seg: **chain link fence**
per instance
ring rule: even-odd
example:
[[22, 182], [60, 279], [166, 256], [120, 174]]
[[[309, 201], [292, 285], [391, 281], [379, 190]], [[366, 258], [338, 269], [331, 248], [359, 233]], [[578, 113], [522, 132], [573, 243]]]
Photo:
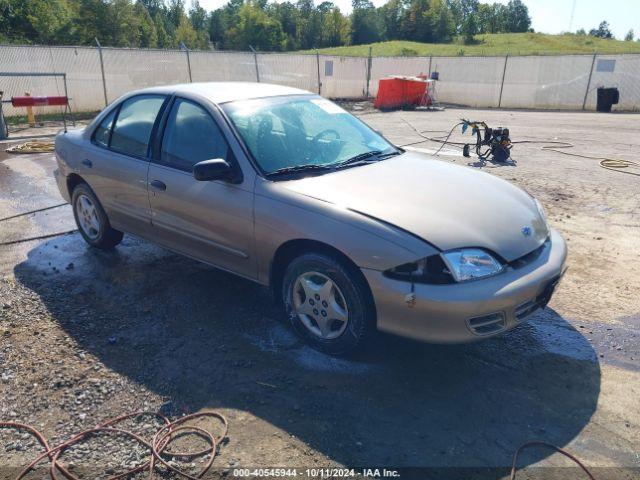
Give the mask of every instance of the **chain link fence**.
[[[640, 54], [482, 57], [349, 57], [271, 53], [103, 48], [93, 47], [58, 47], [2, 45], [0, 49], [0, 73], [65, 73], [73, 111], [96, 111], [128, 91], [151, 86], [192, 82], [221, 81], [267, 82], [301, 88], [330, 98], [359, 99], [376, 95], [379, 79], [392, 75], [410, 75], [439, 73], [436, 96], [440, 102], [477, 107], [595, 110], [597, 87], [618, 87], [621, 99], [615, 110], [640, 111]], [[0, 90], [4, 92], [4, 100], [27, 93], [34, 95], [64, 95], [64, 85], [60, 77], [33, 77], [25, 76], [0, 77]], [[8, 116], [25, 114], [6, 103], [3, 112]], [[36, 114], [53, 112], [51, 107], [36, 107]]]

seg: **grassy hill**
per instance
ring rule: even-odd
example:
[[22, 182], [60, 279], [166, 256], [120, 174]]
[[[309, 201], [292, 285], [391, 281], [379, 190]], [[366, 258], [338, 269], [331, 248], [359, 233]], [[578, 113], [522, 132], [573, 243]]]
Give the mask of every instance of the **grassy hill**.
[[[552, 35], [536, 33], [511, 33], [507, 34], [485, 34], [475, 36], [475, 44], [465, 45], [459, 40], [448, 44], [434, 44], [405, 41], [391, 41], [362, 45], [319, 49], [320, 53], [345, 56], [367, 56], [371, 45], [373, 56], [417, 56], [498, 55], [550, 55], [588, 53], [640, 53], [640, 42], [634, 41], [623, 41], [576, 35]], [[304, 53], [313, 53], [309, 51]]]

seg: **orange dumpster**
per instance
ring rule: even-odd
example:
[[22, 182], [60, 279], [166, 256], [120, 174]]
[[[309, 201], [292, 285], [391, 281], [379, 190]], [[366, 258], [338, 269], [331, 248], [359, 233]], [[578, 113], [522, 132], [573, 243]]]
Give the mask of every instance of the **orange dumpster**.
[[378, 92], [373, 106], [378, 109], [390, 109], [421, 105], [427, 91], [427, 81], [416, 77], [393, 77], [379, 80]]

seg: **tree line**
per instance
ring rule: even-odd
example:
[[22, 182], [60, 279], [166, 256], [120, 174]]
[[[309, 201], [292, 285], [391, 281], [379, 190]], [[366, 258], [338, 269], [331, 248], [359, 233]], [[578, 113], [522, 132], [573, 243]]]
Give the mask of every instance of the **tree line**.
[[[352, 0], [353, 11], [347, 16], [331, 1], [323, 1], [316, 5], [313, 0], [280, 1], [254, 0], [230, 0], [220, 8], [208, 13], [196, 0], [187, 7], [185, 0], [0, 0], [0, 43], [59, 45], [93, 45], [97, 37], [103, 46], [158, 48], [222, 49], [247, 50], [251, 47], [263, 51], [282, 51], [362, 44], [390, 40], [409, 40], [423, 42], [450, 42], [458, 36], [466, 43], [472, 43], [476, 34], [532, 31], [527, 6], [520, 0], [511, 0], [505, 5], [497, 3], [482, 3], [478, 0], [389, 0], [382, 7], [375, 7], [370, 0]], [[606, 24], [589, 33], [607, 37]]]

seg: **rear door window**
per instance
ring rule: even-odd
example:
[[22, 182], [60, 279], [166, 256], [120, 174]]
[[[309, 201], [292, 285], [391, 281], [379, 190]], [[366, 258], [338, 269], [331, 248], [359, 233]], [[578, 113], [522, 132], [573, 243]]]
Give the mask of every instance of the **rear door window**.
[[111, 136], [111, 140], [110, 147], [118, 152], [135, 157], [143, 158], [147, 156], [151, 133], [159, 112], [165, 100], [165, 96], [159, 95], [140, 95], [129, 99], [123, 102], [117, 117]]

